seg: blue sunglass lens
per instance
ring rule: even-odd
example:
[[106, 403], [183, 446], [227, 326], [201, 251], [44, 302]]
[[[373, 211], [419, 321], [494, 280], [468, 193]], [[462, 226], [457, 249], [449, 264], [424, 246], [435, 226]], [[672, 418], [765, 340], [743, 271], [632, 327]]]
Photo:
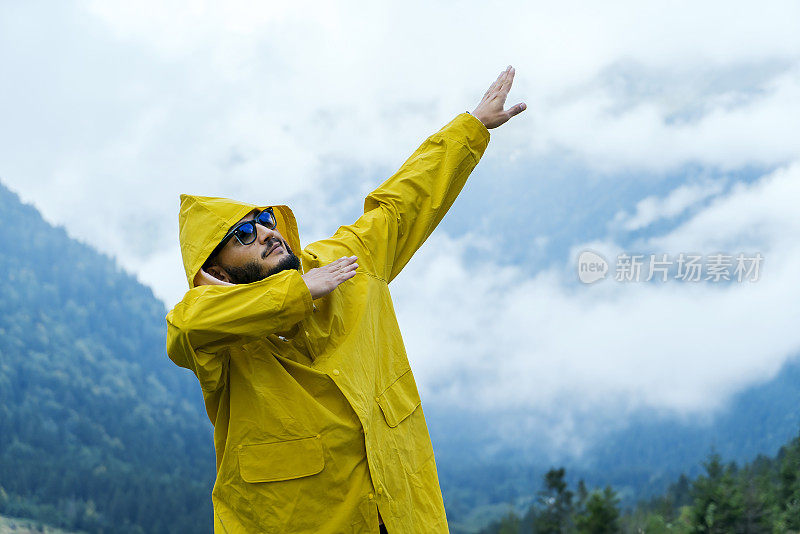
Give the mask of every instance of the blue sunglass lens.
[[258, 222], [265, 226], [269, 228], [275, 228], [276, 222], [275, 224], [275, 219], [273, 213], [265, 210], [261, 212], [258, 216]]
[[256, 239], [256, 228], [254, 224], [250, 222], [246, 222], [238, 227], [234, 232], [237, 238], [243, 244], [248, 244], [252, 242]]

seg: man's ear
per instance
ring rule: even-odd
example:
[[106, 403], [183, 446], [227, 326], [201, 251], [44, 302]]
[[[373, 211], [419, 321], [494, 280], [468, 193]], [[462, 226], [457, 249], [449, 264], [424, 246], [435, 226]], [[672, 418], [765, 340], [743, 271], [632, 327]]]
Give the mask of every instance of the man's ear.
[[205, 270], [202, 267], [196, 274], [193, 282], [194, 286], [215, 285], [230, 286], [235, 284], [225, 281], [210, 274]]
[[205, 269], [207, 273], [221, 281], [229, 283], [232, 283], [226, 271], [217, 265], [213, 265]]

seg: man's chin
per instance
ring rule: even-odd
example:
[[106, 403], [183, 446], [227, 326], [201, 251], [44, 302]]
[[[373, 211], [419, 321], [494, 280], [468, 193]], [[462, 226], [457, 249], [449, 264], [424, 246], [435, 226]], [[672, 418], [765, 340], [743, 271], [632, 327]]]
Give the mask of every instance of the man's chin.
[[299, 258], [294, 253], [289, 252], [284, 254], [283, 254], [278, 263], [266, 272], [262, 279], [279, 273], [283, 271], [292, 269], [295, 270], [299, 270], [301, 266]]
[[299, 258], [291, 252], [287, 252], [272, 268], [265, 270], [263, 265], [255, 259], [240, 267], [223, 266], [227, 273], [231, 281], [235, 284], [247, 284], [256, 282], [283, 271], [291, 269], [299, 270], [301, 266]]

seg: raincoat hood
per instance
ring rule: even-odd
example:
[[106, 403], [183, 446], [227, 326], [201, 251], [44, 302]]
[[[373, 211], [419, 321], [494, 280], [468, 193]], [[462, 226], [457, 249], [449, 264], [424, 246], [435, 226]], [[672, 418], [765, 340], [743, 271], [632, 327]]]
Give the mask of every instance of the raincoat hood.
[[189, 287], [195, 288], [195, 277], [211, 253], [223, 238], [231, 227], [252, 210], [272, 207], [276, 219], [278, 231], [288, 243], [294, 253], [299, 256], [301, 250], [298, 230], [295, 218], [291, 210], [286, 205], [259, 206], [225, 198], [182, 194], [179, 215], [179, 239], [183, 263]]

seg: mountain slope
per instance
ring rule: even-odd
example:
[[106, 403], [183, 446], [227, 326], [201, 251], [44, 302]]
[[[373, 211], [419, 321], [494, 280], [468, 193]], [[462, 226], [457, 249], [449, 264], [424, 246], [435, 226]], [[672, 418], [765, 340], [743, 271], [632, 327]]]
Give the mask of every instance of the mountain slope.
[[211, 431], [194, 377], [173, 365], [165, 355], [165, 307], [135, 278], [119, 269], [111, 259], [68, 237], [63, 229], [48, 225], [34, 208], [21, 203], [15, 194], [0, 185], [0, 269], [5, 279], [0, 295], [0, 393], [0, 514], [38, 518], [54, 525], [90, 531], [139, 532], [202, 532], [211, 530], [210, 490], [215, 472]]

